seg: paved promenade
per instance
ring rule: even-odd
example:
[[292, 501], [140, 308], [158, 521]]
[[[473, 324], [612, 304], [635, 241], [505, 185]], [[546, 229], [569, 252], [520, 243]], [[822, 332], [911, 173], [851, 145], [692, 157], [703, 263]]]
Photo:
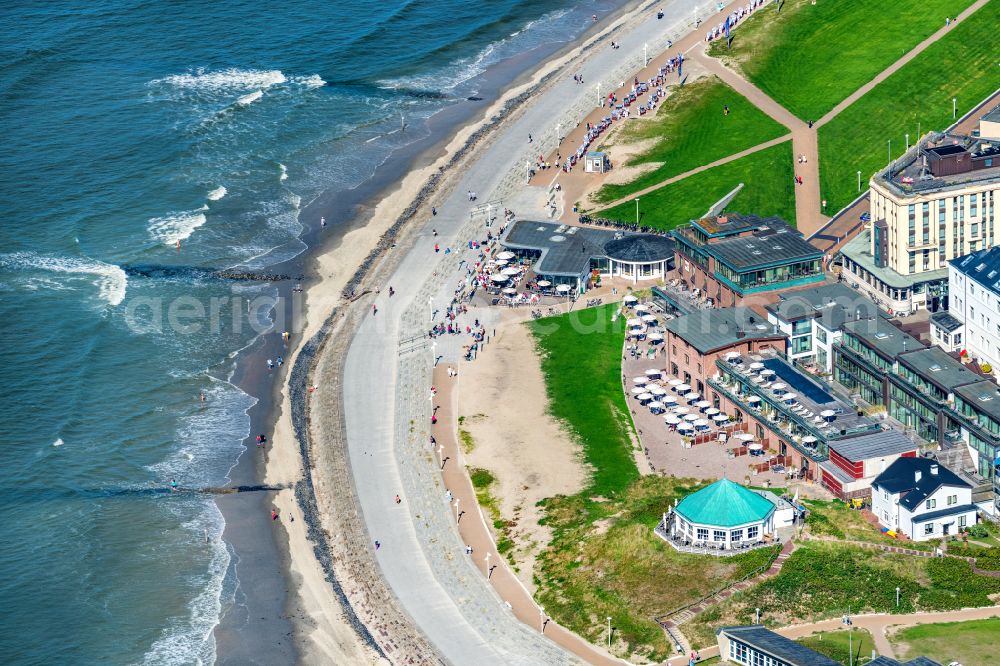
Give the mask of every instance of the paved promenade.
[[[558, 664], [578, 662], [577, 658], [541, 634], [538, 627], [518, 621], [465, 552], [430, 443], [432, 355], [454, 355], [455, 349], [434, 349], [421, 337], [436, 321], [431, 312], [445, 308], [461, 275], [458, 270], [467, 240], [484, 236], [481, 220], [470, 219], [469, 189], [479, 193], [479, 203], [505, 200], [524, 183], [523, 163], [548, 145], [555, 146], [556, 123], [575, 124], [593, 98], [572, 81], [575, 72], [592, 81], [630, 66], [622, 61], [622, 52], [601, 46], [508, 120], [508, 124], [461, 174], [450, 193], [436, 203], [439, 214], [425, 222], [413, 245], [374, 298], [377, 314], [367, 314], [352, 341], [344, 366], [344, 416], [351, 467], [361, 512], [380, 571], [405, 610], [446, 661], [458, 664]], [[658, 22], [650, 9], [639, 23], [608, 36], [634, 51], [638, 43], [662, 44], [671, 30], [680, 30], [681, 3], [663, 7], [668, 17]], [[691, 17], [691, 6], [683, 6], [683, 17]], [[388, 298], [388, 286], [395, 288], [395, 297]]]

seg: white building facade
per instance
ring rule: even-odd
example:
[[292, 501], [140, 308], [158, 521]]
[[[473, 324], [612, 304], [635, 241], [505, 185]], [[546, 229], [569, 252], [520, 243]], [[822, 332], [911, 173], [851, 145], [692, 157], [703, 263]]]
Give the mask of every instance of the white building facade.
[[[962, 323], [962, 343], [959, 349], [963, 349], [981, 365], [986, 362], [994, 369], [1000, 368], [1000, 246], [967, 255], [954, 260], [949, 265], [949, 313]], [[944, 342], [944, 333], [934, 330], [935, 343]]]
[[899, 458], [872, 483], [872, 510], [882, 526], [901, 534], [915, 541], [924, 541], [943, 538], [956, 534], [977, 523], [977, 508], [972, 501], [972, 487], [936, 461], [922, 458]]

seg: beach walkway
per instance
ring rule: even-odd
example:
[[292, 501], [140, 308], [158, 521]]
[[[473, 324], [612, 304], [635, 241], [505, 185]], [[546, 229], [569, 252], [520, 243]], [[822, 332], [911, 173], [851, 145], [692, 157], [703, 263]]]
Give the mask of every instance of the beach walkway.
[[[807, 237], [817, 237], [825, 250], [833, 252], [859, 228], [853, 213], [863, 211], [856, 208], [859, 202], [852, 202], [850, 216], [840, 211], [838, 224], [830, 225], [831, 220], [824, 209], [820, 181], [820, 155], [818, 141], [818, 130], [949, 32], [959, 23], [985, 5], [990, 0], [977, 0], [959, 14], [957, 18], [935, 32], [838, 104], [819, 119], [799, 119], [736, 71], [718, 59], [707, 54], [708, 45], [695, 30], [634, 75], [640, 80], [647, 80], [656, 75], [661, 62], [679, 52], [684, 54], [688, 69], [715, 75], [746, 98], [763, 112], [789, 129], [791, 134], [750, 148], [670, 178], [620, 199], [602, 204], [589, 214], [600, 217], [600, 212], [628, 202], [667, 185], [784, 142], [791, 137], [796, 177], [802, 180], [795, 187], [796, 226]], [[566, 201], [577, 201], [594, 188], [595, 174], [583, 174], [583, 168], [578, 166], [571, 172], [554, 176], [544, 173], [537, 177], [561, 183]], [[553, 163], [555, 153], [570, 152], [581, 143], [583, 135], [581, 131], [567, 137], [548, 159]], [[607, 113], [599, 106], [586, 119], [594, 124]], [[564, 212], [562, 221], [575, 221], [575, 214]]]

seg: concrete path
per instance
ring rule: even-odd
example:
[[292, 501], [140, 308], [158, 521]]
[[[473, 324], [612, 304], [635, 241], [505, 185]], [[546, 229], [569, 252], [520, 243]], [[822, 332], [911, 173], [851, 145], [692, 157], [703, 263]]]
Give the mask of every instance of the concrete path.
[[[343, 374], [343, 410], [350, 464], [360, 508], [380, 571], [407, 613], [447, 662], [458, 664], [570, 664], [579, 659], [539, 632], [534, 620], [528, 625], [519, 621], [478, 569], [482, 563], [468, 559], [441, 481], [438, 463], [430, 446], [432, 357], [439, 353], [422, 337], [434, 322], [432, 310], [443, 310], [464, 273], [458, 270], [468, 240], [486, 235], [481, 223], [470, 222], [469, 189], [479, 193], [479, 203], [504, 200], [523, 184], [524, 162], [549, 144], [555, 146], [556, 123], [572, 127], [593, 103], [592, 93], [573, 83], [572, 74], [581, 72], [587, 80], [596, 80], [621, 68], [623, 51], [641, 52], [643, 43], [660, 44], [678, 28], [678, 17], [691, 17], [690, 6], [679, 1], [663, 7], [668, 17], [658, 22], [651, 8], [643, 19], [612, 36], [623, 45], [620, 52], [601, 46], [507, 119], [507, 123], [458, 175], [449, 192], [436, 201], [438, 216], [427, 216], [415, 240], [389, 278], [382, 282], [380, 295], [362, 306], [376, 305], [379, 313], [367, 315], [355, 334], [346, 357]], [[441, 349], [447, 360], [454, 360], [454, 350]], [[397, 292], [391, 300], [386, 293], [390, 284]], [[393, 499], [398, 493], [403, 501], [398, 506]]]

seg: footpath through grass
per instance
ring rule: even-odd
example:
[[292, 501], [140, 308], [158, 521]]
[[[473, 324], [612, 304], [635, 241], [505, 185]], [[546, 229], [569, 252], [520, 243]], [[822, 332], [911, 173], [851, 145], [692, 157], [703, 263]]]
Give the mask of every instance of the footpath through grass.
[[821, 632], [797, 640], [797, 642], [838, 662], [844, 666], [867, 663], [874, 647], [874, 641], [870, 631], [860, 628], [855, 629]]
[[[745, 186], [728, 206], [727, 210], [756, 214], [761, 216], [778, 215], [795, 226], [795, 191], [792, 149], [789, 141], [694, 175], [643, 195], [640, 199], [640, 225], [666, 231], [701, 217], [715, 204], [741, 183]], [[636, 204], [632, 201], [594, 214], [597, 216], [631, 223], [635, 221]]]
[[[759, 11], [733, 32], [733, 48], [727, 50], [723, 39], [714, 43], [709, 51], [711, 55], [735, 62], [750, 81], [802, 120], [816, 120], [944, 25], [945, 17], [954, 17], [971, 4], [972, 0], [927, 0], [904, 3], [869, 2], [865, 0], [784, 0], [780, 14], [773, 4]], [[979, 35], [979, 41], [991, 42], [987, 32]], [[956, 73], [955, 69], [942, 66], [943, 72]]]
[[[853, 613], [881, 612], [888, 613], [911, 613], [917, 611], [940, 611], [993, 605], [990, 596], [1000, 592], [1000, 579], [973, 574], [968, 562], [954, 558], [929, 558], [891, 554], [871, 549], [831, 543], [812, 542], [801, 545], [785, 562], [780, 573], [700, 615], [685, 626], [685, 633], [698, 645], [710, 645], [716, 628], [732, 624], [743, 624], [753, 617], [756, 608], [760, 608], [763, 621], [772, 626], [817, 620], [842, 615], [849, 610]], [[900, 605], [896, 606], [896, 587], [900, 588]]]
[[945, 665], [956, 660], [966, 666], [992, 666], [1000, 661], [998, 646], [1000, 642], [1000, 618], [982, 620], [920, 625], [902, 629], [894, 634], [890, 638], [900, 659], [910, 659], [924, 655]]
[[[680, 174], [788, 133], [786, 128], [766, 115], [741, 95], [714, 76], [696, 81], [675, 91], [658, 110], [656, 116], [650, 120], [638, 119], [625, 124], [615, 144], [625, 144], [651, 141], [655, 142], [649, 149], [629, 160], [626, 166], [635, 167], [652, 164], [659, 165], [626, 184], [608, 184], [594, 194], [594, 200], [604, 203], [616, 200]], [[727, 105], [730, 112], [725, 116], [724, 109]]]
[[577, 310], [564, 315], [536, 320], [530, 324], [540, 355], [552, 415], [562, 422], [582, 447], [585, 460], [591, 468], [592, 475], [587, 492], [593, 495], [610, 496], [620, 492], [640, 477], [632, 454], [632, 425], [621, 382], [621, 360], [625, 331], [625, 319], [621, 317], [612, 323], [612, 317], [619, 304], [615, 303], [596, 308]]
[[[903, 154], [907, 132], [912, 146], [920, 133], [944, 129], [952, 123], [952, 98], [957, 99], [957, 115], [961, 116], [994, 92], [1000, 84], [998, 65], [1000, 50], [995, 34], [1000, 21], [1000, 2], [993, 1], [984, 6], [916, 58], [819, 129], [821, 184], [823, 196], [829, 201], [828, 210], [837, 211], [857, 196], [857, 170], [862, 172], [863, 188], [873, 173], [887, 165], [889, 158], [889, 141], [894, 158]], [[920, 3], [898, 6], [916, 10]], [[867, 38], [872, 37], [867, 28], [863, 32]]]

